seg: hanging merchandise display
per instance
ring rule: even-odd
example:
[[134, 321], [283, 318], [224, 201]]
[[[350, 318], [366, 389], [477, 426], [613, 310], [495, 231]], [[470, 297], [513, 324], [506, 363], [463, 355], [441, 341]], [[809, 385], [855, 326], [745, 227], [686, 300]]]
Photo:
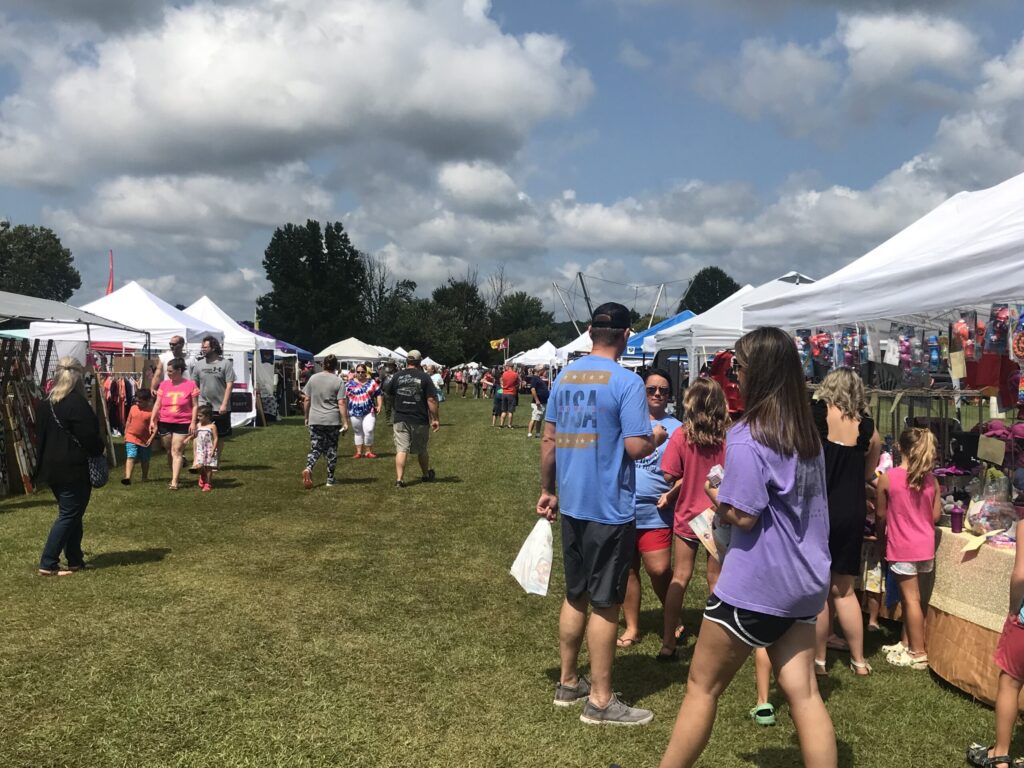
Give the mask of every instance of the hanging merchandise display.
[[1010, 313], [1008, 304], [993, 304], [991, 309], [990, 316], [984, 338], [984, 352], [988, 354], [995, 354], [1002, 355], [1007, 353], [1010, 333]]

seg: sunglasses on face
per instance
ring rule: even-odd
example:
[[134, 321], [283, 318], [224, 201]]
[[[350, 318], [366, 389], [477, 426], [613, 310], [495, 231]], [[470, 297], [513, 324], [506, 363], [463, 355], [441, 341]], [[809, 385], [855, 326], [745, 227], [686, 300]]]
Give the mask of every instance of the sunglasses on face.
[[670, 387], [665, 387], [649, 386], [645, 388], [648, 395], [657, 395], [668, 396], [670, 393]]

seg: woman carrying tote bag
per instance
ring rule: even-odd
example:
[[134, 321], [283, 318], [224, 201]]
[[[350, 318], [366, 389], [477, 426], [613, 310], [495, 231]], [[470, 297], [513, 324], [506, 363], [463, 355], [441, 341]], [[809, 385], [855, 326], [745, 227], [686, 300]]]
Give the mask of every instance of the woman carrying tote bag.
[[[40, 576], [67, 576], [86, 567], [82, 551], [83, 519], [92, 491], [89, 469], [89, 458], [102, 455], [104, 450], [97, 418], [89, 404], [85, 391], [82, 366], [74, 357], [64, 357], [59, 361], [54, 386], [48, 398], [41, 401], [36, 408], [36, 425], [39, 442], [38, 450], [39, 460], [36, 479], [49, 485], [58, 503], [58, 516], [52, 526], [43, 550], [39, 568]], [[64, 568], [59, 561], [63, 551], [68, 565]]]

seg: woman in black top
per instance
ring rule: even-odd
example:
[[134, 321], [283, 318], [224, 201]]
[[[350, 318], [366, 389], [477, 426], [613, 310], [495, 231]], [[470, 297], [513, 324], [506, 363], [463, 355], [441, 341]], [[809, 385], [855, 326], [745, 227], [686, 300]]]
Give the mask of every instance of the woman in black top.
[[826, 674], [826, 650], [831, 632], [833, 616], [837, 616], [849, 649], [851, 671], [862, 676], [872, 672], [863, 655], [863, 617], [854, 589], [855, 578], [860, 574], [866, 512], [866, 483], [873, 480], [880, 453], [880, 439], [872, 420], [868, 415], [864, 387], [859, 375], [847, 367], [830, 372], [815, 393], [812, 411], [821, 437], [824, 451], [830, 526], [829, 547], [832, 560], [830, 596], [818, 619], [815, 670], [817, 674]]
[[[69, 575], [85, 567], [81, 544], [83, 533], [82, 521], [92, 490], [89, 477], [88, 457], [101, 455], [104, 451], [97, 418], [88, 402], [84, 386], [82, 365], [73, 357], [64, 357], [58, 364], [54, 387], [48, 398], [41, 401], [36, 410], [36, 430], [39, 438], [37, 480], [48, 483], [58, 502], [58, 516], [51, 529], [44, 547], [39, 567], [39, 575]], [[63, 550], [67, 561], [67, 568], [60, 567], [60, 555]]]

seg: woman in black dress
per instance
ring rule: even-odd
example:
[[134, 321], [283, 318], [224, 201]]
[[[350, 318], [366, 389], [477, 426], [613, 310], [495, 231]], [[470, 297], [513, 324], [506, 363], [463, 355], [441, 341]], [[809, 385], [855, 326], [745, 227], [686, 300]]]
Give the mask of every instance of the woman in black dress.
[[[71, 574], [86, 567], [81, 546], [84, 514], [90, 499], [92, 487], [89, 479], [88, 458], [101, 455], [104, 450], [97, 418], [88, 402], [84, 386], [82, 365], [73, 357], [64, 357], [59, 361], [54, 386], [48, 397], [39, 403], [36, 410], [36, 426], [39, 439], [37, 480], [48, 483], [58, 502], [58, 516], [52, 526], [41, 556], [39, 574], [43, 576], [63, 576]], [[67, 568], [60, 565], [61, 552], [66, 556]]]
[[829, 373], [814, 395], [812, 411], [822, 439], [825, 459], [830, 524], [829, 547], [832, 560], [830, 596], [817, 622], [816, 673], [826, 675], [826, 649], [829, 645], [833, 617], [837, 616], [849, 649], [851, 671], [860, 676], [869, 675], [872, 669], [863, 657], [864, 635], [862, 612], [854, 590], [855, 580], [860, 573], [866, 511], [866, 484], [873, 479], [881, 448], [880, 438], [868, 413], [863, 383], [857, 373], [848, 368], [840, 368]]

